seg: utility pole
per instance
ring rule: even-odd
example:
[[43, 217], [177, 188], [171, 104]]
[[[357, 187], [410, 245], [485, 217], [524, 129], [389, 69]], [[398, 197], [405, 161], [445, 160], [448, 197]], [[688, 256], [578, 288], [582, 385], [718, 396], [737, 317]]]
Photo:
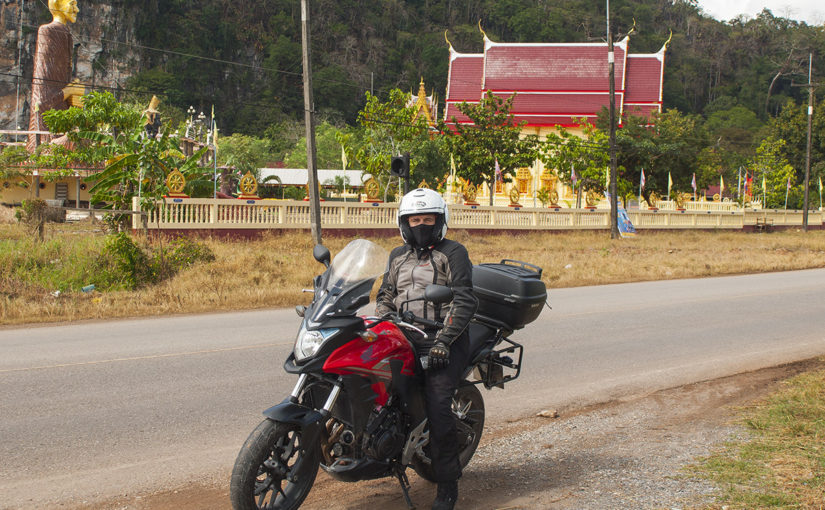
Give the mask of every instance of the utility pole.
[[610, 207], [611, 239], [616, 239], [620, 237], [618, 226], [617, 185], [616, 133], [615, 102], [615, 80], [614, 47], [610, 24], [609, 5], [609, 0], [606, 0], [606, 8], [608, 52], [609, 96], [610, 94], [609, 111], [609, 120], [610, 124], [609, 133], [610, 177], [609, 183]]
[[[19, 21], [18, 44], [18, 65], [16, 89], [16, 102], [14, 126], [17, 131], [20, 131], [21, 124], [20, 121], [20, 81], [23, 75], [22, 61], [23, 39], [23, 18], [24, 14], [25, 0], [21, 0], [19, 7]], [[15, 142], [19, 141], [17, 132], [15, 135]]]
[[803, 218], [803, 231], [808, 232], [808, 226], [809, 192], [810, 167], [811, 157], [812, 129], [813, 103], [814, 97], [813, 91], [816, 84], [812, 83], [812, 53], [809, 53], [809, 63], [808, 84], [792, 84], [792, 86], [807, 87], [809, 95], [808, 110], [807, 135], [806, 161], [804, 183]]
[[304, 99], [307, 154], [308, 186], [309, 193], [311, 232], [313, 240], [316, 244], [321, 244], [320, 199], [318, 185], [318, 176], [316, 164], [316, 154], [314, 120], [314, 106], [312, 90], [310, 48], [310, 36], [308, 0], [301, 0], [303, 71]]

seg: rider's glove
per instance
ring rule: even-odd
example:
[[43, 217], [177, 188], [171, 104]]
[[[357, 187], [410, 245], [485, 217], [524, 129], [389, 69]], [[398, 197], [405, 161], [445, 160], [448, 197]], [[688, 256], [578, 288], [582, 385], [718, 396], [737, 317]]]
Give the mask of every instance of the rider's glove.
[[429, 356], [428, 363], [428, 368], [439, 370], [445, 368], [449, 365], [450, 359], [450, 350], [449, 345], [442, 341], [437, 341], [430, 349], [428, 355]]

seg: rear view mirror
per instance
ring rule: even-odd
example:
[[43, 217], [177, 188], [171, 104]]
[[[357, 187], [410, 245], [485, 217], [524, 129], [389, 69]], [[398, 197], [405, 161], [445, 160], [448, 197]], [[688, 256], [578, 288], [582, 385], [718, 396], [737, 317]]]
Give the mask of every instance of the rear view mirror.
[[315, 259], [325, 265], [325, 267], [329, 267], [331, 257], [329, 249], [324, 246], [320, 244], [316, 244], [313, 250], [313, 255]]
[[441, 285], [431, 284], [425, 288], [425, 295], [424, 293], [425, 300], [437, 304], [449, 303], [453, 298], [453, 292], [449, 287]]

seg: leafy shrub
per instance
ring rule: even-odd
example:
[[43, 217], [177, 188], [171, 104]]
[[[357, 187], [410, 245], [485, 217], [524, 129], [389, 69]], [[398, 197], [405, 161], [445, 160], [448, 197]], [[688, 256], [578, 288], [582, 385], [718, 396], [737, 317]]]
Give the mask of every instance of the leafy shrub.
[[170, 277], [181, 270], [192, 266], [200, 262], [210, 262], [216, 259], [211, 250], [204, 244], [186, 237], [179, 237], [170, 242], [169, 246], [164, 251], [163, 263], [161, 261], [160, 252], [155, 252], [155, 265], [164, 264], [164, 270], [157, 273]]
[[31, 234], [38, 240], [42, 240], [43, 238], [45, 224], [47, 217], [48, 206], [45, 200], [39, 199], [22, 200], [21, 208], [17, 216], [20, 221], [24, 223]]
[[101, 290], [110, 289], [126, 289], [131, 290], [152, 282], [156, 280], [150, 267], [150, 257], [132, 239], [127, 233], [121, 232], [107, 236], [104, 245], [99, 261], [98, 276], [96, 284]]

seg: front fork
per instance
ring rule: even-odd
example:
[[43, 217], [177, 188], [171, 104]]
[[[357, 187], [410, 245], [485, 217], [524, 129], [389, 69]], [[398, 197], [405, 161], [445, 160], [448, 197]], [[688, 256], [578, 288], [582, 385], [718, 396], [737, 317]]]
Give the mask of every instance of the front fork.
[[308, 378], [307, 374], [301, 374], [290, 396], [281, 403], [268, 409], [263, 412], [264, 416], [274, 421], [298, 425], [302, 428], [308, 444], [313, 444], [319, 441], [322, 424], [330, 414], [341, 391], [342, 383], [340, 378], [333, 382], [331, 391], [323, 407], [319, 411], [303, 405], [299, 401], [299, 397], [307, 382]]
[[[328, 417], [340, 394], [342, 387], [342, 382], [340, 376], [332, 385], [330, 393], [323, 407], [319, 412], [324, 418]], [[308, 376], [306, 373], [301, 373], [288, 400], [293, 404], [299, 404], [299, 397], [306, 383]]]

